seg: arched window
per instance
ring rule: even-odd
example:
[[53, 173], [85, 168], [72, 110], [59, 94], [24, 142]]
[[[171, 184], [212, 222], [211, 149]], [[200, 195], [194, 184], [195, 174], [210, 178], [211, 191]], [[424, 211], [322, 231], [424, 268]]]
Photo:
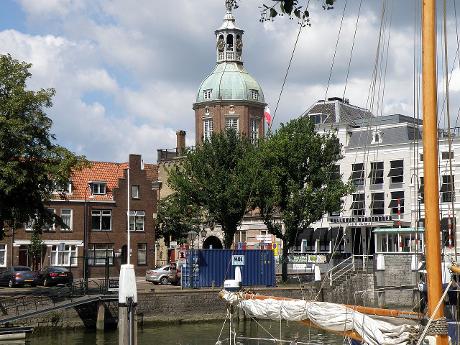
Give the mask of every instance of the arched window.
[[233, 36], [234, 35], [230, 34], [228, 35], [227, 36], [227, 49], [229, 50], [233, 50], [233, 42], [234, 44]]

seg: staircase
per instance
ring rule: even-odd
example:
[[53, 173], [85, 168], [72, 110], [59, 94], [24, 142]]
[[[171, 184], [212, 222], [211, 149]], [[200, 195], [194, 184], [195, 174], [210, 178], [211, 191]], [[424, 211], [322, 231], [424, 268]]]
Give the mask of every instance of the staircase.
[[331, 301], [339, 303], [365, 305], [375, 305], [374, 290], [374, 274], [373, 261], [366, 258], [364, 264], [363, 261], [363, 256], [351, 256], [330, 269], [325, 275], [328, 285], [325, 291], [325, 300]]

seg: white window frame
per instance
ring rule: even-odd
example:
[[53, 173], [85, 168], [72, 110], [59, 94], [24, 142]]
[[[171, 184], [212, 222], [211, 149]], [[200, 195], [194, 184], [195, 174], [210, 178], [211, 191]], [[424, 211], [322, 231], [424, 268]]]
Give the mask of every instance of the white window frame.
[[[0, 267], [6, 267], [7, 265], [7, 253], [8, 249], [6, 244], [0, 244], [0, 253], [3, 253], [3, 261], [4, 262], [0, 261]], [[1, 255], [0, 257], [1, 259]]]
[[212, 89], [206, 89], [204, 90], [203, 91], [203, 98], [206, 99], [211, 99], [212, 97]]
[[[108, 257], [109, 259], [109, 265], [113, 265], [114, 252], [113, 245], [114, 244], [108, 243], [92, 243], [89, 245], [88, 264], [90, 266], [105, 266], [106, 261], [105, 258]], [[98, 252], [103, 252], [105, 256], [99, 256], [95, 254]], [[96, 247], [99, 246], [99, 248]], [[106, 254], [109, 253], [108, 255]]]
[[28, 222], [24, 223], [24, 225], [25, 231], [29, 232], [33, 231], [33, 228], [35, 224], [36, 220], [35, 218], [30, 218]]
[[78, 249], [77, 245], [65, 244], [64, 242], [64, 248], [61, 248], [61, 245], [52, 245], [50, 253], [50, 265], [54, 266], [73, 267], [78, 266]]
[[70, 211], [69, 217], [70, 215], [69, 224], [69, 228], [67, 228], [61, 227], [61, 231], [68, 232], [73, 230], [73, 210], [71, 209], [61, 209], [61, 218], [65, 224], [64, 219], [64, 211]]
[[[91, 225], [92, 231], [102, 231], [100, 232], [108, 231], [112, 231], [112, 210], [106, 209], [97, 209], [91, 211]], [[102, 219], [105, 215], [105, 217], [110, 216], [110, 229], [102, 229]], [[99, 218], [99, 228], [95, 229], [93, 227], [93, 220], [92, 222], [93, 217], [95, 217], [98, 216]]]
[[[43, 224], [42, 227], [42, 231], [52, 232], [56, 230], [56, 224], [54, 223], [52, 224]], [[55, 214], [56, 212], [57, 211], [53, 208], [48, 208], [47, 210], [52, 213]], [[52, 226], [48, 227], [46, 227], [50, 225]]]
[[105, 195], [107, 191], [107, 183], [105, 182], [92, 182], [91, 185], [91, 189], [92, 195]]
[[213, 119], [211, 118], [205, 118], [203, 121], [203, 137], [204, 141], [209, 140], [210, 140], [213, 132]]
[[[147, 260], [147, 243], [138, 243], [137, 246], [137, 265], [147, 265], [148, 261]], [[140, 253], [143, 252], [145, 256], [144, 257], [144, 261], [142, 262], [140, 261], [140, 257], [139, 253]], [[142, 244], [142, 249], [141, 247]]]
[[252, 89], [250, 90], [251, 94], [251, 99], [254, 100], [259, 100], [260, 97], [259, 92], [258, 90]]
[[[130, 231], [133, 232], [145, 231], [145, 211], [130, 211], [130, 215], [129, 226]], [[136, 226], [141, 225], [139, 228]]]
[[140, 186], [138, 185], [132, 185], [131, 188], [131, 198], [135, 199], [139, 199], [140, 197], [140, 192], [139, 194]]
[[239, 118], [234, 116], [229, 116], [225, 117], [225, 128], [226, 130], [230, 129], [234, 129], [238, 134], [239, 130]]

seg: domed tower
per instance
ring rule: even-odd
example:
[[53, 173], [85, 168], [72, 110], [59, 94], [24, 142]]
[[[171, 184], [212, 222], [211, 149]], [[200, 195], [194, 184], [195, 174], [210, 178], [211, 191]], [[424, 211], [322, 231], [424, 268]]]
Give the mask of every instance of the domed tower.
[[242, 135], [246, 135], [254, 142], [264, 135], [263, 113], [265, 105], [263, 92], [258, 82], [244, 69], [242, 56], [243, 50], [243, 31], [235, 25], [235, 19], [232, 13], [232, 1], [226, 0], [226, 13], [222, 26], [215, 31], [216, 37], [216, 50], [217, 64], [212, 72], [201, 84], [196, 97], [196, 102], [192, 105], [195, 112], [196, 145], [210, 138], [213, 132], [221, 132], [228, 128], [233, 128]]

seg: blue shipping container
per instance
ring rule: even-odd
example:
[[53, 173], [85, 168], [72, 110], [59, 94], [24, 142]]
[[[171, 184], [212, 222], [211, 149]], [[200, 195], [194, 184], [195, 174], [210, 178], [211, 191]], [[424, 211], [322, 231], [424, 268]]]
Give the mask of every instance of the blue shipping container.
[[189, 288], [209, 287], [213, 286], [218, 287], [223, 287], [224, 280], [229, 279], [234, 279], [235, 266], [232, 265], [232, 255], [235, 263], [235, 261], [239, 261], [242, 277], [242, 286], [275, 286], [275, 264], [274, 255], [272, 250], [246, 250], [216, 249], [204, 249], [202, 250], [189, 250], [187, 253], [186, 265], [182, 267], [182, 286]]

